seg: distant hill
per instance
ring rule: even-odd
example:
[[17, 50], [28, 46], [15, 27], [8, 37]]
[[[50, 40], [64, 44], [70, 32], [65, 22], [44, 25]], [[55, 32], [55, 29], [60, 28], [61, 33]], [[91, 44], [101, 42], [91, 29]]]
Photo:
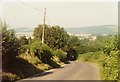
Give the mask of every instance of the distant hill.
[[28, 37], [31, 37], [34, 30], [34, 28], [24, 27], [20, 27], [22, 28], [17, 28], [15, 29], [16, 33], [17, 38], [18, 37], [22, 35], [24, 35]]
[[102, 26], [97, 26], [83, 27], [77, 27], [65, 28], [66, 31], [70, 34], [77, 34], [84, 33], [88, 33], [96, 35], [107, 34], [117, 34], [118, 33], [118, 29], [117, 25], [100, 25]]
[[[70, 34], [76, 34], [87, 33], [95, 35], [108, 34], [117, 34], [118, 33], [118, 29], [117, 25], [100, 25], [102, 26], [97, 26], [83, 27], [77, 27], [63, 28]], [[22, 27], [20, 28], [15, 29], [15, 30], [17, 34], [18, 35], [22, 35], [31, 36], [34, 30], [34, 28]]]
[[20, 27], [15, 29], [16, 33], [27, 32], [33, 32], [34, 30], [34, 28], [24, 27]]

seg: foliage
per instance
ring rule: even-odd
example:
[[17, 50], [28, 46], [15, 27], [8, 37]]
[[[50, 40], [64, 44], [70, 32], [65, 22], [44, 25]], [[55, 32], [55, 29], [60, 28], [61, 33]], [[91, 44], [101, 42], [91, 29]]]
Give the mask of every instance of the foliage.
[[100, 66], [102, 79], [105, 80], [119, 80], [119, 56], [118, 51], [119, 53], [117, 46], [118, 46], [117, 41], [118, 40], [116, 35], [114, 36], [106, 36], [102, 37], [104, 36], [99, 36], [99, 38], [97, 40], [97, 44], [101, 45], [100, 49], [104, 51], [94, 52], [89, 52], [84, 54], [80, 54], [78, 58], [78, 60], [82, 61], [86, 61], [91, 62], [98, 63]]
[[78, 56], [77, 50], [75, 48], [69, 47], [69, 50], [67, 52], [67, 59], [70, 60], [76, 60]]
[[99, 59], [102, 52], [89, 52], [87, 53], [81, 54], [78, 56], [78, 60], [83, 61], [92, 61], [93, 62]]
[[34, 41], [30, 46], [30, 52], [34, 53], [38, 53], [36, 52], [40, 51], [40, 48], [42, 44], [41, 41], [37, 40], [39, 41]]
[[[76, 54], [77, 54], [75, 49], [72, 48], [72, 47], [80, 45], [79, 40], [77, 37], [73, 36], [70, 37], [64, 29], [59, 26], [51, 26], [48, 28], [49, 26], [45, 25], [45, 44], [43, 44], [41, 43], [42, 29], [42, 25], [40, 25], [36, 28], [35, 29], [33, 34], [35, 39], [28, 38], [27, 40], [26, 36], [21, 36], [20, 38], [16, 38], [14, 30], [7, 28], [9, 27], [5, 24], [2, 24], [1, 26], [2, 28], [0, 29], [2, 36], [2, 43], [3, 61], [3, 71], [7, 72], [5, 73], [10, 73], [10, 76], [9, 74], [3, 75], [4, 79], [15, 80], [22, 79], [43, 71], [43, 70], [58, 67], [60, 67], [60, 63], [62, 62], [66, 63], [68, 58], [67, 59], [68, 55], [66, 52], [68, 52], [70, 56], [75, 58]], [[43, 68], [42, 66], [43, 64]]]
[[[66, 44], [67, 46], [67, 41], [69, 37], [69, 36], [65, 30], [59, 26], [51, 26], [45, 25], [45, 39], [44, 37], [45, 44], [46, 44], [50, 47], [54, 49], [59, 49], [65, 46]], [[40, 40], [42, 36], [42, 25], [40, 25], [34, 29], [34, 33], [33, 34], [36, 40], [37, 39], [39, 38]]]
[[112, 51], [110, 55], [108, 56], [104, 55], [106, 54], [101, 55], [106, 57], [102, 57], [104, 58], [98, 62], [103, 66], [102, 71], [102, 78], [105, 80], [119, 80], [119, 68], [118, 64], [119, 66], [118, 55], [118, 51]]
[[67, 56], [65, 52], [59, 49], [60, 50], [55, 50], [53, 51], [53, 55], [58, 57], [60, 60], [60, 61], [64, 62], [68, 61], [66, 60], [67, 58]]
[[112, 35], [114, 36], [110, 35], [108, 36], [98, 36], [96, 42], [96, 46], [100, 45], [101, 50], [105, 49], [103, 48], [108, 48], [113, 50], [117, 50], [118, 44], [117, 45], [118, 41], [118, 36], [116, 35]]
[[28, 38], [27, 40], [26, 36], [20, 36], [19, 41], [20, 41], [20, 45], [27, 45], [28, 43]]
[[96, 48], [96, 47], [88, 45], [89, 46], [83, 45], [79, 45], [81, 46], [76, 46], [75, 48], [78, 54], [83, 54], [89, 52], [95, 52], [99, 50]]
[[119, 63], [118, 58], [117, 54], [118, 56], [118, 51], [112, 51], [109, 56], [100, 51], [101, 52], [91, 52], [83, 54], [80, 54], [78, 58], [79, 61], [85, 61], [94, 63], [98, 63], [100, 65], [101, 71], [101, 75], [103, 80], [119, 80], [119, 65], [118, 67]]
[[5, 24], [7, 23], [2, 23], [1, 28], [1, 32], [0, 32], [2, 35], [2, 61], [3, 71], [8, 71], [9, 66], [8, 68], [9, 64], [10, 64], [14, 63], [16, 58], [17, 55], [18, 57], [19, 49], [19, 44], [18, 40], [15, 36], [15, 33], [13, 29], [9, 29], [7, 25]]
[[36, 41], [32, 43], [30, 47], [30, 51], [34, 53], [36, 57], [37, 56], [43, 63], [49, 64], [50, 61], [52, 57], [52, 51], [47, 45], [43, 44], [39, 41]]
[[[67, 55], [67, 59], [74, 60], [77, 58], [77, 53], [76, 49], [75, 49], [72, 47], [79, 46], [80, 46], [80, 39], [79, 41], [78, 37], [74, 36], [69, 36], [65, 30], [59, 26], [51, 26], [45, 25], [45, 44], [46, 44], [51, 48], [54, 50], [59, 49], [64, 50], [62, 51], [69, 53]], [[34, 35], [35, 39], [40, 39], [41, 41], [42, 33], [42, 25], [39, 25], [39, 26], [35, 28], [33, 35]]]
[[30, 38], [28, 39], [27, 40], [26, 36], [20, 36], [19, 39], [20, 49], [20, 53], [23, 53], [28, 52], [29, 54], [29, 46], [31, 39]]
[[24, 45], [20, 46], [20, 53], [24, 53], [27, 52], [28, 48], [29, 50], [29, 45]]
[[103, 51], [105, 54], [110, 55], [110, 50], [111, 52], [110, 48], [104, 48]]
[[10, 73], [6, 72], [3, 72], [2, 74], [3, 78], [1, 79], [5, 80], [3, 79], [7, 80], [11, 80], [11, 81], [15, 80], [19, 80], [21, 78], [19, 77], [15, 74]]
[[92, 44], [90, 40], [86, 38], [85, 39], [81, 39], [80, 41], [80, 45], [81, 44], [85, 46], [91, 45]]
[[37, 64], [41, 64], [43, 62], [37, 58], [39, 57], [34, 56], [36, 57], [34, 57], [25, 53], [23, 53], [19, 55], [19, 57], [26, 60], [30, 63], [37, 65]]
[[77, 36], [71, 35], [68, 40], [68, 46], [74, 47], [75, 46], [80, 46], [81, 44], [79, 38]]
[[118, 38], [117, 43], [118, 44], [117, 47], [120, 51], [120, 34], [118, 32], [117, 40]]
[[53, 50], [45, 44], [43, 44], [39, 41], [36, 41], [32, 43], [30, 47], [30, 50], [33, 54], [34, 52], [34, 55], [38, 57], [42, 62], [49, 65], [54, 68], [59, 67], [61, 66], [57, 63], [57, 62], [53, 60]]
[[[118, 62], [118, 55], [117, 55], [119, 47], [119, 42], [118, 37], [117, 35], [113, 36], [109, 35], [110, 36], [98, 36], [96, 41], [91, 41], [88, 39], [78, 40], [80, 39], [76, 36], [69, 36], [68, 34], [62, 27], [58, 26], [51, 26], [45, 25], [45, 33], [44, 44], [41, 43], [42, 31], [42, 26], [44, 25], [39, 25], [35, 28], [33, 33], [34, 39], [28, 38], [27, 40], [26, 36], [22, 36], [18, 39], [15, 35], [15, 31], [11, 29], [9, 29], [7, 25], [5, 23], [1, 25], [1, 27], [0, 32], [2, 36], [2, 55], [3, 63], [2, 61], [3, 67], [3, 71], [12, 73], [13, 75], [10, 74], [11, 79], [13, 80], [27, 77], [32, 75], [43, 71], [43, 70], [58, 67], [60, 67], [60, 62], [64, 62], [65, 63], [69, 60], [76, 60], [77, 58], [83, 61], [95, 62], [99, 63], [102, 68], [101, 68], [103, 79], [108, 80], [118, 80], [118, 67], [119, 69]], [[9, 78], [9, 74], [5, 76], [7, 77], [5, 78]], [[43, 69], [42, 71], [41, 68], [43, 65]], [[78, 54], [80, 54], [79, 56], [78, 58]], [[20, 54], [22, 55], [17, 55]]]

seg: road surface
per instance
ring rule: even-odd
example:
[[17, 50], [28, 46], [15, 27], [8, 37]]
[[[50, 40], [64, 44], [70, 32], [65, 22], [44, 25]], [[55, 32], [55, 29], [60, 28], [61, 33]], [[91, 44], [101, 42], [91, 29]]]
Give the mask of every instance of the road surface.
[[41, 74], [39, 74], [33, 77], [25, 79], [26, 80], [100, 80], [99, 68], [95, 65], [93, 64], [88, 63], [76, 62], [75, 61], [73, 62], [73, 61], [69, 63], [71, 64], [66, 64], [66, 65], [60, 68], [55, 69], [45, 72]]

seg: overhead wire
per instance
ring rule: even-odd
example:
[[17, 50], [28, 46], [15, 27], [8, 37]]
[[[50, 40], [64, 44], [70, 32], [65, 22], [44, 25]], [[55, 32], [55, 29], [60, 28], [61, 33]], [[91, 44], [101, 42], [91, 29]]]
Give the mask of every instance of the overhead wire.
[[[17, 1], [22, 3], [23, 4], [28, 6], [40, 12], [44, 13], [44, 11], [40, 9], [29, 4], [20, 0], [17, 0]], [[51, 23], [54, 27], [55, 25], [54, 23], [53, 25], [49, 19], [48, 14], [46, 17], [47, 22], [49, 25], [49, 27]]]
[[23, 4], [28, 6], [40, 12], [44, 13], [44, 11], [38, 8], [31, 5], [20, 0], [17, 0], [17, 1], [22, 3]]

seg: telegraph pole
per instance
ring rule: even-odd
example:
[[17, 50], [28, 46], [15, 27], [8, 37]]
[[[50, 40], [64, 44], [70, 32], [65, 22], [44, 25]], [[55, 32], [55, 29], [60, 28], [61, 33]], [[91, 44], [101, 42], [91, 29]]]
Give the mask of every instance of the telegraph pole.
[[46, 9], [45, 7], [44, 16], [43, 27], [42, 38], [42, 43], [44, 43], [44, 31], [45, 25], [46, 13]]

